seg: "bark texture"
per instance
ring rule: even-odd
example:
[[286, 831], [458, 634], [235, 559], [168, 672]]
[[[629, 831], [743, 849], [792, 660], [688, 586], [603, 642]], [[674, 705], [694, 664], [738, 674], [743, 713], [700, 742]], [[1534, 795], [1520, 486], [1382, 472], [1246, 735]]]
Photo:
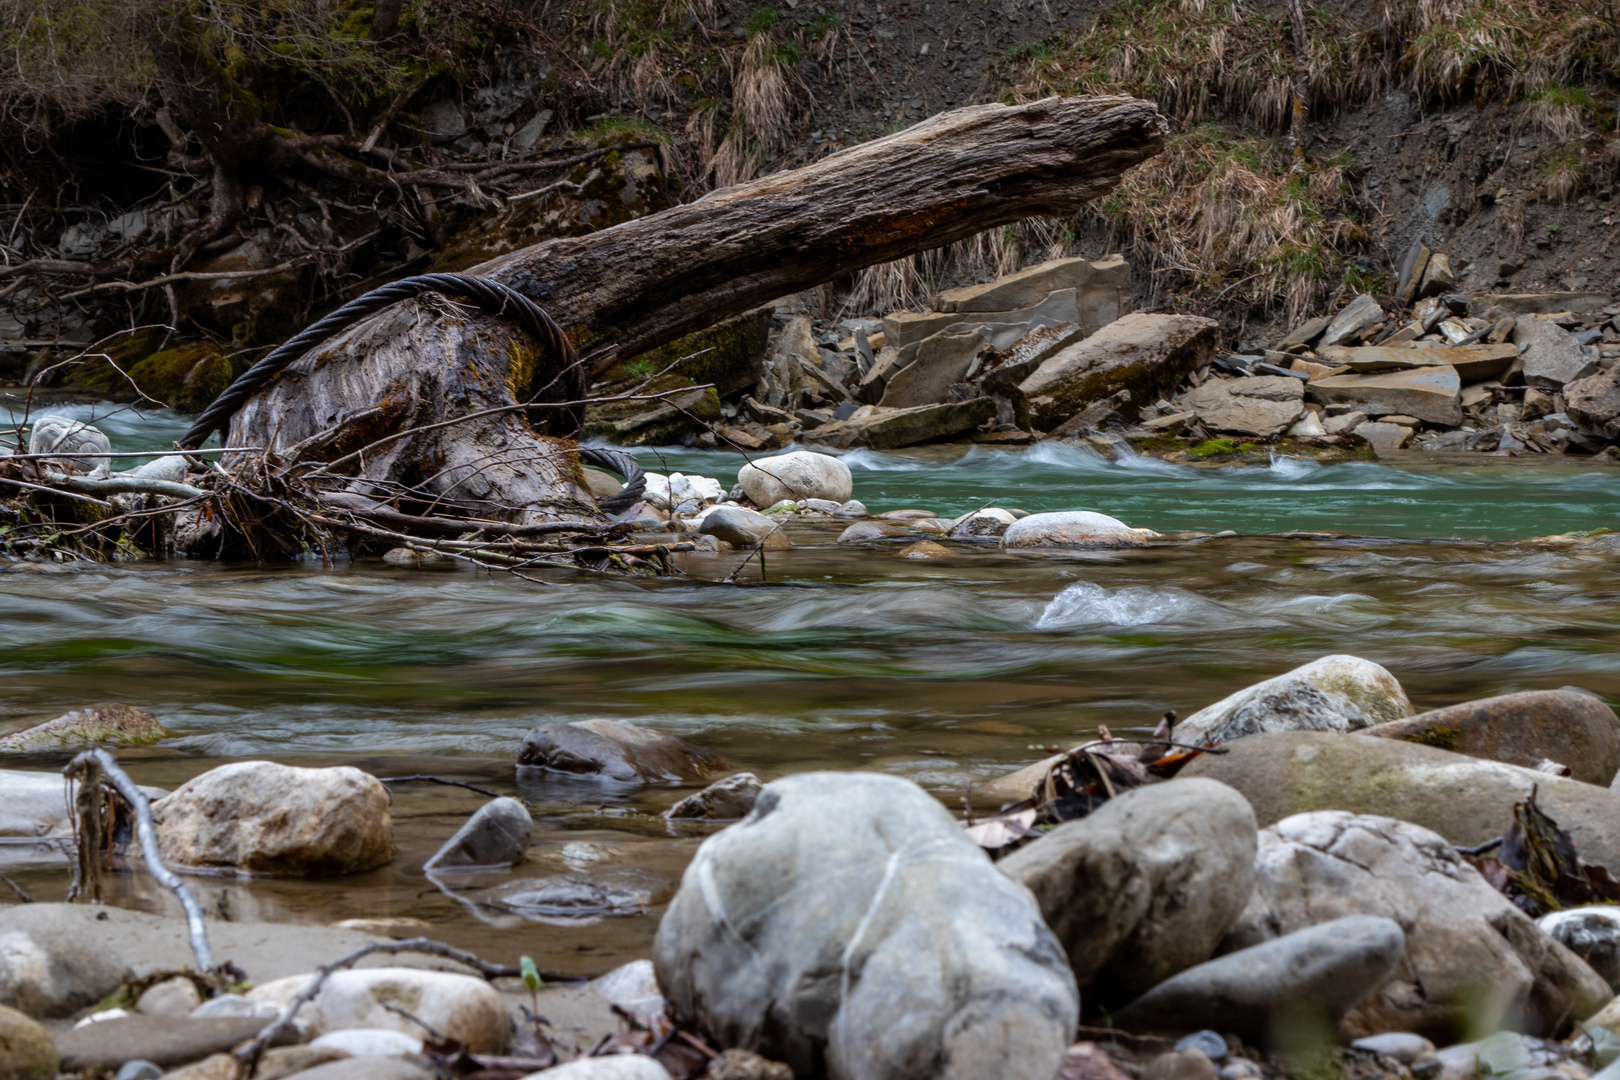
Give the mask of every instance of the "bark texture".
[[[538, 300], [573, 337], [582, 353], [610, 344], [618, 355], [633, 356], [734, 314], [864, 267], [900, 258], [1032, 216], [1070, 214], [1117, 185], [1125, 170], [1158, 152], [1168, 125], [1151, 103], [1127, 97], [1051, 98], [1019, 106], [986, 105], [957, 110], [802, 168], [714, 192], [700, 200], [586, 236], [546, 241], [473, 268]], [[424, 297], [373, 316], [299, 360], [239, 412], [231, 425], [231, 443], [284, 449], [341, 423], [344, 417], [384, 401], [389, 407], [324, 454], [329, 460], [392, 431], [530, 399], [540, 388], [546, 364], [506, 321], [464, 313]], [[564, 440], [537, 437], [515, 410], [396, 440], [357, 471], [360, 478], [406, 484], [461, 500], [473, 499], [515, 521], [571, 516], [592, 505]]]

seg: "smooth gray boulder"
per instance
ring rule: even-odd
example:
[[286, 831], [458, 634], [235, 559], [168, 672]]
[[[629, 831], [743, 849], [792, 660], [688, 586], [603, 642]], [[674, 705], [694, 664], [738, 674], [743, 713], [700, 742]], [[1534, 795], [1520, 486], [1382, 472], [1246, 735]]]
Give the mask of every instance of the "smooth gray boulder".
[[1118, 796], [1087, 817], [1064, 824], [998, 862], [1000, 871], [1031, 890], [1045, 919], [1063, 945], [1082, 991], [1096, 982], [1105, 992], [1124, 994], [1118, 1005], [1185, 969], [1208, 960], [1245, 907], [1253, 890], [1258, 826], [1246, 799], [1224, 784], [1199, 779], [1145, 786]]
[[1090, 511], [1068, 511], [1031, 514], [1010, 524], [1000, 539], [1004, 548], [1102, 548], [1144, 546], [1153, 534], [1150, 530], [1137, 530], [1110, 516]]
[[709, 535], [737, 547], [755, 547], [778, 529], [781, 519], [774, 519], [756, 511], [739, 506], [723, 505], [714, 508], [704, 515], [698, 530], [700, 534]]
[[938, 801], [908, 781], [882, 775], [813, 773], [780, 779], [765, 787], [749, 817], [708, 839], [699, 850], [658, 930], [653, 956], [658, 978], [677, 1016], [712, 1034], [722, 1048], [743, 1048], [789, 1065], [797, 1075], [824, 1074], [836, 1080], [967, 1080], [1054, 1076], [1078, 1021], [1078, 993], [1067, 960], [1027, 889], [1002, 876]]
[[1586, 1019], [1613, 997], [1610, 987], [1578, 957], [1547, 935], [1467, 863], [1443, 837], [1420, 826], [1386, 817], [1325, 810], [1290, 817], [1261, 832], [1254, 895], [1226, 944], [1242, 949], [1345, 916], [1379, 916], [1398, 921], [1406, 936], [1406, 963], [1377, 984], [1377, 991], [1343, 1015], [1340, 1034], [1354, 1038], [1395, 1030], [1413, 1032], [1442, 1042], [1451, 1041], [1472, 1024], [1490, 1030], [1512, 1026], [1533, 1035], [1557, 1036], [1571, 1021]]
[[1402, 928], [1395, 920], [1359, 914], [1327, 922], [1204, 963], [1163, 982], [1112, 1016], [1113, 1026], [1127, 1031], [1177, 1034], [1207, 1028], [1238, 1034], [1245, 1042], [1263, 1044], [1272, 1041], [1280, 1024], [1337, 1023], [1340, 1018], [1387, 979], [1405, 956]]
[[517, 763], [520, 767], [628, 783], [659, 783], [705, 781], [729, 769], [724, 760], [684, 740], [617, 720], [595, 719], [568, 723], [547, 723], [536, 726], [524, 737]]
[[1342, 733], [1411, 716], [1414, 712], [1399, 682], [1384, 667], [1357, 657], [1336, 653], [1234, 693], [1186, 718], [1174, 729], [1178, 741], [1193, 743], [1220, 743], [1263, 732], [1294, 731], [1330, 731]]
[[749, 499], [758, 507], [769, 507], [785, 499], [819, 498], [841, 503], [851, 499], [853, 482], [849, 467], [836, 457], [810, 451], [794, 451], [786, 454], [761, 458], [743, 466], [738, 473], [738, 482]]
[[763, 786], [754, 774], [744, 772], [719, 780], [700, 791], [677, 802], [663, 816], [671, 820], [739, 820], [752, 811]]
[[490, 801], [473, 814], [462, 826], [424, 865], [426, 871], [503, 867], [522, 862], [533, 830], [533, 820], [526, 806], [516, 798], [502, 797]]

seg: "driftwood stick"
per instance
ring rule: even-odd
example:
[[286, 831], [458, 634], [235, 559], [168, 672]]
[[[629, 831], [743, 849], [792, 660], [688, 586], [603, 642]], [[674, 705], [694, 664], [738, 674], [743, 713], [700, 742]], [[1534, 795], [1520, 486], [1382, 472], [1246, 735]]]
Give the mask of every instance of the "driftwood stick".
[[97, 766], [105, 775], [105, 782], [110, 783], [129, 804], [134, 812], [143, 858], [152, 877], [178, 897], [186, 913], [189, 935], [198, 968], [205, 972], [214, 970], [215, 966], [207, 935], [203, 909], [189, 888], [162, 860], [148, 800], [145, 794], [119, 766], [113, 756], [104, 749], [93, 749], [77, 755], [64, 770], [64, 775], [71, 776]]
[[129, 493], [138, 494], [154, 494], [172, 498], [191, 499], [202, 497], [209, 493], [202, 489], [186, 484], [150, 478], [113, 475], [106, 478], [76, 477], [59, 474], [48, 474], [47, 480], [65, 490], [97, 495], [105, 495]]

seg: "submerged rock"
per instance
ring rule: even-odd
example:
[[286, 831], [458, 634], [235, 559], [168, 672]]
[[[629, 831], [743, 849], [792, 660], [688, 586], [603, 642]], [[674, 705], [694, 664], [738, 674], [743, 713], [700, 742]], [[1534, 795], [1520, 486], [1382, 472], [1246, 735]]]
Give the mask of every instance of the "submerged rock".
[[785, 541], [787, 537], [778, 528], [779, 521], [758, 512], [738, 506], [722, 505], [707, 512], [703, 517], [698, 531], [740, 548], [751, 547], [779, 538]]
[[393, 832], [387, 791], [377, 779], [353, 767], [300, 768], [264, 761], [247, 761], [223, 765], [202, 774], [151, 805], [162, 855], [171, 866], [245, 871], [276, 876], [328, 875], [362, 872], [386, 864], [393, 856]]
[[1108, 991], [1124, 992], [1122, 1003], [1181, 971], [1207, 960], [1241, 913], [1253, 890], [1257, 828], [1252, 810], [1241, 796], [1224, 784], [1193, 780], [1142, 787], [1116, 797], [1086, 818], [1065, 823], [998, 862], [998, 869], [1033, 892], [1044, 919], [1064, 946], [1082, 992], [1096, 980]]
[[1292, 731], [1353, 731], [1375, 724], [1412, 716], [1413, 709], [1398, 681], [1383, 667], [1360, 658], [1343, 654], [1327, 656], [1240, 691], [1189, 716], [1176, 727], [1177, 740], [1192, 743], [1221, 743], [1263, 732]]
[[1543, 931], [1458, 855], [1446, 838], [1417, 825], [1385, 817], [1324, 810], [1290, 817], [1261, 832], [1254, 897], [1230, 935], [1229, 946], [1246, 948], [1344, 916], [1380, 916], [1398, 921], [1405, 933], [1406, 962], [1344, 1016], [1340, 1032], [1354, 1038], [1399, 1029], [1447, 1041], [1474, 1023], [1488, 1030], [1507, 1024], [1535, 1035], [1554, 1036], [1571, 1021], [1592, 1015], [1614, 995], [1589, 966]]
[[57, 1076], [59, 1061], [55, 1043], [47, 1030], [25, 1014], [9, 1007], [0, 1006], [0, 1080], [53, 1080]]
[[[471, 1053], [499, 1054], [510, 1041], [510, 1026], [502, 996], [483, 979], [467, 975], [416, 968], [370, 968], [339, 971], [330, 975], [315, 998], [300, 1010], [298, 1018], [311, 1037], [352, 1028], [384, 1029], [420, 1038], [425, 1034], [415, 1022], [383, 1006], [389, 1003], [409, 1012], [444, 1035], [461, 1041]], [[311, 982], [313, 975], [295, 975], [256, 987], [248, 992], [248, 999], [284, 1007]]]
[[1590, 694], [1568, 689], [1552, 691], [1530, 691], [1462, 703], [1362, 729], [1359, 734], [1424, 744], [1480, 758], [1532, 767], [1547, 759], [1567, 766], [1575, 779], [1603, 786], [1609, 785], [1620, 769], [1620, 718], [1603, 701]]
[[906, 559], [923, 560], [949, 557], [954, 554], [949, 548], [927, 539], [914, 542], [901, 550], [899, 556]]
[[853, 480], [849, 468], [836, 457], [809, 451], [795, 451], [787, 454], [761, 458], [743, 466], [738, 473], [738, 482], [746, 495], [757, 507], [769, 507], [785, 499], [796, 500], [811, 498], [825, 499], [840, 504], [850, 500], [853, 490]]
[[1111, 1016], [1114, 1025], [1125, 1030], [1177, 1033], [1206, 1027], [1237, 1034], [1247, 1042], [1262, 1044], [1273, 1040], [1277, 1021], [1333, 1024], [1389, 977], [1404, 957], [1404, 939], [1399, 922], [1365, 914], [1332, 920], [1219, 958], [1190, 969], [1159, 985]]
[[664, 813], [664, 817], [673, 820], [736, 820], [745, 817], [753, 808], [763, 785], [754, 774], [744, 772], [720, 780], [700, 791], [679, 801]]
[[1145, 545], [1149, 531], [1133, 529], [1117, 519], [1087, 510], [1031, 514], [1010, 524], [1000, 539], [1004, 548], [1036, 548], [1047, 547], [1102, 548]]
[[146, 746], [160, 741], [168, 734], [151, 714], [121, 703], [101, 702], [65, 714], [54, 719], [0, 737], [0, 752], [17, 752], [78, 749], [98, 745], [123, 746]]
[[425, 863], [424, 870], [440, 870], [505, 867], [522, 861], [533, 830], [533, 820], [526, 806], [515, 798], [501, 797], [486, 803]]
[[952, 1080], [1053, 1076], [1059, 1067], [1077, 1019], [1078, 999], [1068, 962], [1027, 890], [1000, 874], [939, 802], [909, 782], [881, 775], [811, 773], [768, 784], [749, 817], [711, 837], [701, 846], [660, 926], [654, 948], [658, 977], [678, 1017], [696, 1023], [724, 1048], [743, 1048], [786, 1063], [799, 1075], [822, 1072], [849, 1080]]
[[526, 735], [516, 764], [581, 777], [592, 777], [630, 783], [704, 782], [730, 768], [717, 756], [679, 738], [612, 719], [595, 719], [565, 723], [546, 723], [537, 726]]
[[1006, 509], [991, 507], [975, 511], [955, 520], [951, 527], [948, 535], [950, 539], [960, 541], [991, 541], [1001, 538], [1019, 518]]

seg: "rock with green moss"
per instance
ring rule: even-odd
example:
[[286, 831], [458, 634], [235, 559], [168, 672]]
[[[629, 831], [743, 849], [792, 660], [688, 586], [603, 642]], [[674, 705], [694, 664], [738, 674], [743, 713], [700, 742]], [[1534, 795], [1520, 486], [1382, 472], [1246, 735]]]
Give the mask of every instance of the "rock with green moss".
[[762, 378], [771, 325], [771, 309], [761, 308], [729, 319], [683, 337], [635, 358], [617, 363], [602, 375], [602, 381], [614, 385], [633, 383], [667, 370], [670, 377], [687, 380], [687, 385], [713, 384], [721, 398], [757, 384]]
[[1396, 678], [1381, 666], [1353, 655], [1328, 655], [1284, 674], [1246, 688], [1193, 714], [1175, 728], [1178, 741], [1220, 743], [1263, 732], [1292, 731], [1323, 731], [1345, 733], [1411, 716], [1414, 710]]
[[26, 752], [70, 750], [93, 746], [146, 746], [159, 742], [167, 733], [153, 715], [121, 703], [103, 702], [84, 707], [43, 723], [0, 737], [0, 752]]

